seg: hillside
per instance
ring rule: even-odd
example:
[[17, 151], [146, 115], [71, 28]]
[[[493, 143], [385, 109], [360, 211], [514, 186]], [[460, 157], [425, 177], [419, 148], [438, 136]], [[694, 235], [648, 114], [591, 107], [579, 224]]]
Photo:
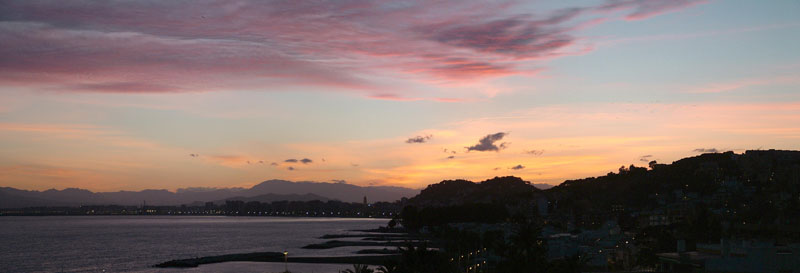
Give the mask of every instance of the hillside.
[[[725, 211], [733, 214], [724, 217], [731, 219], [746, 219], [761, 223], [786, 223], [792, 219], [800, 219], [800, 151], [758, 150], [737, 154], [732, 152], [704, 154], [679, 160], [669, 164], [650, 163], [650, 167], [622, 166], [617, 173], [609, 173], [604, 176], [566, 181], [555, 187], [541, 191], [518, 177], [496, 177], [479, 183], [463, 180], [447, 180], [430, 185], [418, 195], [408, 200], [407, 204], [421, 209], [436, 208], [455, 210], [482, 204], [483, 208], [495, 215], [504, 210], [484, 205], [504, 206], [511, 215], [521, 208], [538, 207], [539, 214], [545, 213], [568, 222], [579, 220], [577, 224], [598, 224], [600, 220], [610, 218], [622, 211], [644, 213], [669, 207], [682, 213], [708, 213], [709, 209], [716, 212]], [[423, 214], [436, 215], [443, 213], [436, 210], [429, 210]]]
[[436, 184], [431, 184], [418, 195], [408, 200], [409, 204], [423, 207], [428, 206], [448, 206], [474, 203], [512, 202], [516, 200], [524, 200], [531, 199], [535, 193], [543, 191], [518, 177], [508, 176], [506, 177], [497, 177], [477, 183], [465, 180], [446, 180]]
[[653, 164], [650, 169], [636, 166], [621, 167], [619, 173], [610, 173], [605, 176], [566, 181], [546, 192], [551, 199], [561, 200], [558, 206], [562, 209], [576, 210], [589, 206], [595, 209], [606, 209], [614, 205], [622, 205], [630, 207], [654, 207], [660, 202], [671, 202], [678, 195], [691, 195], [700, 198], [709, 197], [724, 192], [751, 191], [759, 198], [764, 200], [776, 198], [796, 203], [800, 189], [800, 151], [758, 150], [737, 154], [732, 152], [704, 154], [676, 161], [671, 164]]

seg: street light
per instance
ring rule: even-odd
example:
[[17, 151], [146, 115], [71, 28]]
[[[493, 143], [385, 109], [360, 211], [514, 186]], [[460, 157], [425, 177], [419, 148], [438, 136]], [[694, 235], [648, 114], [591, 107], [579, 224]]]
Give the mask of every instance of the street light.
[[285, 268], [285, 272], [288, 272], [288, 252], [286, 251], [283, 252], [284, 256]]

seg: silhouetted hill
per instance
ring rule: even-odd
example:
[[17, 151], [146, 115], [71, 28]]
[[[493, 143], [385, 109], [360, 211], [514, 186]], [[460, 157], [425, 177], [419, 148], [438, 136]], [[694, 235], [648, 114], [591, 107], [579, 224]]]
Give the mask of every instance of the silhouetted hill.
[[604, 176], [564, 181], [560, 185], [544, 190], [539, 190], [528, 182], [516, 177], [497, 177], [478, 183], [465, 180], [446, 180], [439, 183], [430, 185], [419, 194], [409, 200], [409, 204], [420, 206], [444, 206], [471, 203], [507, 202], [537, 196], [531, 193], [542, 193], [552, 200], [559, 200], [558, 204], [559, 208], [582, 209], [590, 207], [599, 208], [609, 208], [613, 205], [640, 206], [654, 205], [656, 194], [675, 196], [675, 190], [684, 193], [693, 193], [699, 196], [710, 196], [724, 187], [745, 187], [763, 194], [765, 198], [777, 194], [797, 198], [800, 186], [800, 151], [760, 150], [751, 150], [739, 155], [733, 152], [717, 153], [709, 153], [682, 159], [669, 164], [658, 164], [654, 162], [650, 167], [622, 166], [618, 173], [610, 173]]
[[[704, 154], [679, 160], [669, 164], [650, 163], [648, 167], [622, 166], [617, 173], [611, 172], [604, 176], [570, 180], [550, 189], [540, 191], [518, 177], [498, 177], [478, 183], [464, 180], [448, 180], [430, 185], [418, 195], [408, 200], [401, 214], [403, 225], [413, 230], [426, 226], [441, 226], [451, 223], [469, 222], [492, 223], [546, 215], [548, 223], [565, 229], [584, 228], [595, 229], [608, 220], [614, 220], [627, 229], [674, 225], [687, 238], [708, 242], [719, 241], [723, 220], [733, 224], [730, 231], [739, 234], [757, 234], [769, 236], [777, 231], [785, 232], [798, 224], [800, 217], [800, 151], [757, 150], [738, 154], [732, 152]], [[662, 247], [674, 246], [674, 240]]]
[[365, 195], [369, 202], [383, 201], [392, 202], [402, 198], [412, 196], [420, 191], [399, 187], [364, 187], [341, 183], [295, 182], [280, 180], [269, 180], [261, 183], [249, 189], [237, 188], [198, 188], [180, 189], [175, 192], [164, 190], [155, 190], [104, 192], [95, 193], [87, 190], [70, 188], [62, 190], [30, 191], [6, 187], [0, 188], [0, 208], [12, 208], [42, 206], [69, 206], [92, 205], [141, 205], [144, 200], [149, 205], [175, 205], [188, 204], [196, 202], [211, 202], [228, 200], [235, 197], [240, 200], [255, 201], [266, 201], [271, 198], [285, 198], [277, 201], [308, 201], [312, 197], [324, 201], [332, 199], [348, 202], [362, 202]]
[[503, 203], [512, 202], [516, 200], [531, 199], [535, 193], [542, 191], [518, 177], [508, 176], [506, 177], [497, 177], [477, 183], [465, 180], [446, 180], [436, 184], [431, 184], [418, 195], [408, 200], [410, 204], [423, 207], [428, 206], [446, 206], [459, 205], [469, 203], [490, 203], [499, 202]]
[[[800, 151], [758, 150], [737, 154], [732, 152], [704, 154], [676, 161], [671, 164], [652, 164], [650, 169], [642, 167], [621, 167], [619, 173], [610, 173], [605, 176], [566, 181], [546, 192], [551, 200], [557, 200], [558, 210], [575, 212], [610, 209], [612, 205], [643, 208], [658, 207], [660, 203], [672, 203], [682, 196], [692, 195], [698, 198], [716, 198], [744, 192], [754, 195], [751, 199], [764, 204], [765, 213], [775, 213], [797, 207], [800, 190]], [[781, 206], [772, 208], [777, 204]]]
[[23, 207], [46, 206], [66, 206], [71, 204], [61, 201], [51, 200], [40, 198], [42, 197], [31, 196], [28, 191], [25, 191], [7, 187], [0, 187], [0, 208], [16, 208]]

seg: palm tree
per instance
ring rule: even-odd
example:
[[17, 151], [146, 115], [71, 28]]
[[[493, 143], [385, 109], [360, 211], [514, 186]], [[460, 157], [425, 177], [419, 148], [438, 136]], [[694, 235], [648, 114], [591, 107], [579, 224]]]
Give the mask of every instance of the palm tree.
[[547, 266], [546, 255], [546, 244], [540, 237], [541, 229], [537, 223], [520, 223], [515, 233], [510, 236], [510, 243], [507, 248], [504, 255], [506, 259], [500, 266], [507, 272], [535, 272], [540, 271]]
[[379, 268], [378, 266], [376, 273], [399, 273], [399, 270], [397, 266], [388, 266], [390, 267], [384, 266], [380, 266]]
[[434, 250], [429, 250], [426, 244], [422, 243], [419, 247], [412, 244], [405, 248], [400, 248], [400, 259], [395, 272], [412, 273], [426, 273], [430, 272], [443, 273], [452, 273], [458, 271], [456, 264], [450, 262], [445, 253]]
[[396, 260], [391, 259], [387, 259], [383, 264], [377, 268], [376, 273], [399, 273], [401, 272], [399, 264]]
[[351, 269], [346, 269], [346, 270], [339, 272], [342, 273], [371, 273], [375, 272], [366, 265], [362, 264], [354, 264], [353, 267], [355, 268]]

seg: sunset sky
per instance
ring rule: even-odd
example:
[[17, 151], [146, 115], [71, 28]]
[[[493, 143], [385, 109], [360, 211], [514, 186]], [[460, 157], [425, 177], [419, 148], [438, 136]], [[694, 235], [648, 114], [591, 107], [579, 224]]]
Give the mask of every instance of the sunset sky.
[[446, 179], [462, 178], [479, 181], [496, 176], [514, 175], [535, 183], [559, 184], [563, 180], [603, 175], [624, 165], [646, 166], [650, 160], [666, 163], [705, 152], [754, 149], [800, 149], [800, 1], [661, 1], [651, 0], [589, 1], [231, 1], [23, 1], [0, 1], [0, 186], [37, 190], [76, 187], [99, 191], [212, 187], [247, 187], [268, 179], [328, 182], [342, 180], [355, 185], [395, 185], [417, 188]]

